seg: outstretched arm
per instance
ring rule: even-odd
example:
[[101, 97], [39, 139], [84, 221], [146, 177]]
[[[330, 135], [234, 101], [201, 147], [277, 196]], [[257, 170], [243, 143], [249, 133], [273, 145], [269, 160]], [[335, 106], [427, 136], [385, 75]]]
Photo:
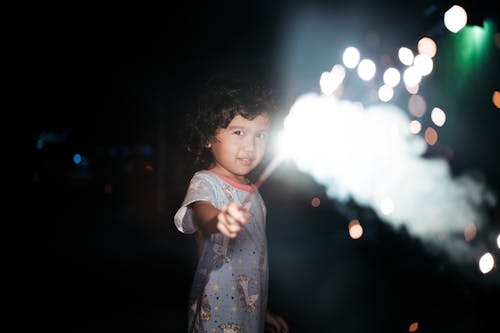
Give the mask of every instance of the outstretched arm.
[[219, 232], [225, 236], [231, 238], [235, 238], [240, 230], [247, 222], [250, 215], [247, 209], [233, 202], [226, 205], [219, 210], [208, 201], [197, 201], [192, 204], [193, 214], [195, 222], [204, 234], [209, 234]]

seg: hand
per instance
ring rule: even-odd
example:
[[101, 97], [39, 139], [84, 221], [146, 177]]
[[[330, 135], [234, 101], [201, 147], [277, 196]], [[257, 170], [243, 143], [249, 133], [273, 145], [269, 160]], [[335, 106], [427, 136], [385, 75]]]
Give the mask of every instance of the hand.
[[266, 313], [265, 319], [265, 323], [268, 328], [270, 328], [271, 331], [275, 333], [287, 333], [289, 332], [289, 328], [285, 320], [280, 316], [273, 313], [268, 310]]
[[217, 220], [216, 227], [220, 233], [227, 237], [231, 238], [235, 238], [241, 229], [247, 222], [250, 216], [250, 214], [247, 209], [233, 202], [231, 202], [220, 209], [220, 210], [217, 216]]

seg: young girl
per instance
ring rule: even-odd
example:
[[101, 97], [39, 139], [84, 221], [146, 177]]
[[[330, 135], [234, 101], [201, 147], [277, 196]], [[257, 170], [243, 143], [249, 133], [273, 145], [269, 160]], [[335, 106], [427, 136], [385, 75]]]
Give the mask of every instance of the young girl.
[[[268, 272], [266, 226], [266, 209], [262, 197], [249, 180], [251, 173], [263, 161], [270, 124], [270, 113], [274, 108], [268, 91], [260, 86], [236, 77], [220, 76], [209, 81], [206, 92], [201, 96], [198, 112], [190, 124], [191, 143], [187, 149], [195, 155], [199, 170], [193, 176], [181, 207], [175, 214], [174, 221], [179, 231], [187, 234], [196, 233], [199, 257], [189, 299], [188, 332], [209, 332], [262, 333], [266, 326], [275, 332], [288, 332], [288, 327], [284, 319], [267, 310], [268, 284]], [[241, 205], [250, 192], [252, 194], [249, 201]]]

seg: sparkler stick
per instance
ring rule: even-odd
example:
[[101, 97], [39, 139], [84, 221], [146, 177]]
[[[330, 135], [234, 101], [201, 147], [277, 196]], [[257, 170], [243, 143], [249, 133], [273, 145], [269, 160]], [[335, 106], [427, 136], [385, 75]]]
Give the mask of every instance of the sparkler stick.
[[271, 174], [276, 168], [283, 160], [284, 158], [283, 154], [278, 153], [273, 159], [266, 167], [262, 173], [260, 175], [253, 187], [253, 190], [247, 194], [245, 198], [242, 203], [242, 206], [246, 207], [250, 200], [253, 195], [264, 182]]

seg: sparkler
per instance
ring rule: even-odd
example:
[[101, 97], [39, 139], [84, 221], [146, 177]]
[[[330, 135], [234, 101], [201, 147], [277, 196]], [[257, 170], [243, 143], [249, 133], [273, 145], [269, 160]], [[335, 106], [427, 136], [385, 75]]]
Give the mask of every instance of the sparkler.
[[[428, 147], [434, 145], [438, 139], [436, 130], [430, 126], [425, 131], [425, 136], [418, 135], [423, 125], [420, 120], [426, 112], [426, 100], [417, 94], [422, 78], [432, 73], [436, 44], [429, 38], [421, 38], [418, 46], [419, 52], [416, 57], [411, 50], [403, 47], [399, 50], [398, 57], [404, 69], [388, 68], [383, 75], [383, 82], [378, 89], [379, 104], [366, 107], [360, 102], [339, 99], [346, 87], [342, 84], [349, 70], [356, 69], [360, 79], [367, 81], [373, 80], [376, 71], [374, 63], [362, 58], [353, 47], [346, 50], [344, 66], [336, 64], [331, 71], [322, 73], [319, 82], [322, 94], [309, 93], [298, 98], [285, 119], [285, 143], [290, 151], [285, 153], [281, 151], [266, 167], [241, 204], [247, 206], [253, 195], [286, 157], [294, 161], [297, 169], [310, 175], [319, 183], [324, 185], [328, 196], [343, 202], [351, 199], [361, 206], [370, 206], [381, 219], [395, 226], [405, 225], [409, 232], [428, 241], [435, 241], [453, 257], [459, 260], [477, 258], [481, 247], [472, 248], [473, 244], [463, 244], [464, 240], [454, 238], [472, 225], [476, 228], [482, 227], [487, 217], [483, 208], [492, 207], [496, 202], [496, 197], [482, 181], [466, 174], [454, 178], [446, 160], [437, 158], [428, 159], [423, 156]], [[401, 83], [410, 95], [407, 112], [393, 104], [388, 103], [394, 96], [396, 86]], [[443, 126], [446, 118], [445, 112], [435, 107], [432, 112], [432, 122], [438, 127]], [[355, 50], [356, 56], [346, 53]]]
[[259, 176], [259, 177], [255, 183], [251, 192], [249, 192], [243, 201], [242, 204], [243, 207], [246, 207], [250, 201], [253, 195], [267, 179], [272, 173], [279, 165], [284, 159], [284, 154], [282, 153], [278, 153], [270, 162]]

